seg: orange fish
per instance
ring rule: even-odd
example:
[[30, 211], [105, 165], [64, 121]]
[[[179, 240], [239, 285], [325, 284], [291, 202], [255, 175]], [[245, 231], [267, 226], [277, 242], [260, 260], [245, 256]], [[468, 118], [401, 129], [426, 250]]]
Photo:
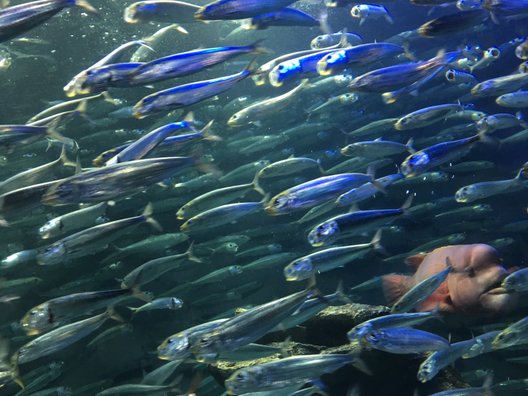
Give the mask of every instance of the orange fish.
[[438, 248], [427, 254], [420, 254], [407, 258], [406, 263], [415, 269], [416, 273], [412, 276], [393, 274], [383, 276], [383, 290], [388, 303], [392, 304], [414, 286], [425, 279], [445, 269], [447, 257], [452, 264], [453, 270], [446, 279], [427, 299], [417, 306], [416, 311], [431, 311], [437, 309], [442, 312], [451, 313], [467, 314], [486, 317], [490, 317], [510, 312], [518, 306], [519, 296], [515, 293], [508, 293], [501, 286], [501, 282], [509, 273], [502, 265], [497, 251], [491, 246], [484, 244], [472, 244], [470, 245], [455, 245]]

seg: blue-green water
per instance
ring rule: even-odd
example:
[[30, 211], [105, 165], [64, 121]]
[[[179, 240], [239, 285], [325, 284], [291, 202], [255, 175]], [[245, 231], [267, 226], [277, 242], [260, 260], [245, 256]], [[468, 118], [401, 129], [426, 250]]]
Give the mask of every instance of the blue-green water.
[[[368, 18], [362, 25], [349, 14], [353, 4], [335, 8], [316, 1], [299, 1], [292, 6], [326, 21], [325, 29], [359, 34], [365, 44], [385, 41], [402, 46], [402, 53], [361, 65], [352, 65], [328, 78], [310, 72], [276, 88], [269, 84], [267, 74], [261, 74], [267, 84], [258, 87], [249, 77], [217, 96], [180, 109], [163, 111], [139, 120], [132, 117], [131, 108], [143, 97], [169, 87], [239, 73], [254, 59], [256, 66], [286, 54], [309, 49], [311, 40], [323, 33], [319, 27], [271, 27], [263, 31], [240, 30], [240, 21], [182, 22], [187, 34], [172, 29], [151, 45], [144, 62], [181, 52], [212, 47], [249, 45], [259, 41], [264, 53], [243, 55], [207, 68], [195, 74], [139, 86], [107, 89], [112, 100], [95, 99], [87, 102], [86, 110], [65, 116], [51, 126], [59, 133], [77, 143], [68, 145], [65, 154], [76, 167], [58, 164], [43, 178], [31, 179], [26, 175], [2, 191], [0, 215], [3, 219], [0, 274], [0, 333], [6, 346], [2, 395], [15, 395], [20, 389], [15, 377], [27, 386], [26, 394], [93, 395], [115, 386], [143, 383], [146, 374], [168, 362], [158, 359], [157, 348], [168, 336], [219, 318], [234, 318], [236, 308], [251, 309], [304, 289], [308, 281], [285, 280], [284, 268], [296, 259], [333, 247], [366, 244], [380, 234], [379, 246], [361, 246], [342, 264], [332, 255], [314, 273], [318, 289], [327, 296], [340, 285], [349, 300], [322, 300], [338, 306], [350, 301], [371, 305], [390, 305], [380, 283], [349, 290], [373, 278], [395, 273], [413, 275], [405, 257], [451, 245], [487, 244], [497, 250], [484, 264], [503, 272], [490, 281], [488, 268], [467, 269], [475, 262], [456, 256], [450, 279], [463, 276], [476, 280], [448, 290], [439, 309], [442, 320], [416, 326], [456, 342], [506, 327], [527, 315], [522, 292], [494, 311], [466, 296], [467, 308], [451, 297], [469, 288], [483, 294], [499, 285], [506, 275], [527, 265], [527, 170], [523, 171], [528, 143], [522, 107], [501, 106], [494, 100], [500, 95], [521, 90], [527, 83], [482, 98], [470, 92], [475, 83], [516, 73], [522, 61], [515, 49], [526, 41], [526, 13], [489, 15], [489, 3], [481, 19], [455, 32], [428, 39], [412, 31], [433, 18], [459, 12], [454, 3], [437, 6], [419, 6], [404, 2], [384, 2], [393, 20]], [[94, 2], [98, 16], [73, 6], [17, 38], [0, 43], [1, 124], [21, 126], [42, 110], [67, 99], [63, 88], [72, 78], [127, 41], [147, 38], [169, 23], [125, 23], [123, 13], [129, 2]], [[174, 134], [206, 132], [214, 138], [197, 137], [186, 145], [160, 145], [144, 158], [188, 157], [193, 163], [145, 183], [148, 174], [140, 174], [124, 192], [123, 171], [110, 180], [98, 178], [67, 203], [45, 199], [57, 186], [52, 183], [23, 201], [16, 189], [52, 180], [76, 180], [93, 171], [93, 160], [103, 152], [134, 141], [160, 126], [191, 119], [192, 128]], [[135, 297], [77, 306], [59, 323], [56, 311], [48, 315], [45, 333], [103, 313], [109, 304], [120, 315], [120, 323], [109, 319], [88, 334], [51, 353], [21, 361], [21, 349], [37, 337], [19, 324], [29, 310], [51, 299], [78, 293], [118, 289], [137, 285], [152, 298], [176, 297], [184, 304], [132, 313], [145, 303]], [[364, 374], [349, 366], [322, 378], [319, 384], [330, 395], [346, 395], [356, 386], [360, 395], [431, 394], [447, 384], [443, 379], [423, 386], [415, 376], [424, 354], [399, 355], [366, 348], [360, 353], [373, 375]], [[405, 92], [394, 104], [384, 104], [380, 92], [355, 91], [346, 86], [353, 78], [384, 67], [443, 56], [443, 52], [459, 51], [453, 59], [419, 78], [416, 92]], [[454, 372], [472, 386], [482, 387], [488, 369], [494, 372], [492, 383], [526, 378], [522, 336], [518, 346], [454, 362]], [[363, 201], [340, 206], [335, 203], [340, 195], [373, 179], [398, 173], [413, 150], [423, 150], [433, 158], [435, 145], [479, 135], [481, 141], [467, 142], [462, 148], [442, 147], [439, 152], [456, 154], [414, 178], [406, 177], [378, 192], [375, 187]], [[203, 364], [198, 353], [191, 353], [161, 385], [178, 383], [175, 389], [143, 389], [141, 394], [223, 395], [223, 378], [214, 368], [215, 358]], [[254, 203], [251, 213], [236, 219], [241, 206], [215, 226], [211, 217], [200, 230], [190, 231], [176, 215], [182, 206], [204, 194], [242, 184], [241, 193], [206, 209], [244, 202]], [[62, 143], [44, 136], [33, 141], [1, 146], [0, 177], [4, 180], [60, 158]], [[346, 325], [339, 321], [325, 329], [308, 323], [284, 332], [267, 317], [261, 327], [270, 326], [269, 334], [250, 341], [265, 344], [286, 340], [328, 348], [348, 344]], [[356, 210], [399, 209], [411, 195], [410, 207], [385, 220], [351, 227], [326, 246], [310, 245], [309, 231], [330, 219]], [[78, 254], [61, 239], [103, 224], [138, 215], [150, 204], [156, 225], [142, 224], [115, 234], [111, 241], [78, 242]], [[38, 230], [49, 220], [101, 202], [109, 202], [93, 219], [44, 240]], [[307, 77], [308, 81], [287, 101], [240, 127], [227, 124], [238, 111], [293, 90]], [[429, 124], [406, 130], [395, 129], [395, 121], [412, 112], [446, 104], [456, 105], [450, 113]], [[475, 183], [516, 178], [503, 193], [481, 186], [490, 195], [470, 202], [454, 199], [458, 189]], [[278, 194], [313, 180], [309, 193], [322, 192], [314, 201], [290, 194], [288, 204], [304, 203], [300, 210], [286, 208], [281, 216], [270, 209]], [[125, 286], [128, 274], [151, 260], [182, 254], [190, 249], [196, 260], [180, 257], [167, 259], [166, 271]], [[350, 144], [380, 139], [400, 143], [398, 153], [386, 153], [377, 147], [367, 153], [343, 156], [339, 150]], [[316, 181], [345, 173], [360, 173], [361, 182], [348, 182], [337, 194]], [[262, 167], [290, 158], [283, 174], [268, 179], [255, 176]], [[444, 78], [448, 68], [474, 74], [474, 82], [457, 85]], [[62, 248], [58, 263], [47, 261], [43, 253], [52, 242]], [[313, 110], [345, 93], [358, 95], [353, 103], [334, 102], [320, 111]], [[357, 129], [383, 119], [395, 119], [384, 128], [376, 127], [358, 135]], [[501, 50], [498, 59], [488, 63], [483, 52], [494, 46]], [[118, 62], [129, 62], [137, 46], [124, 51]], [[307, 219], [304, 215], [322, 203], [325, 210]], [[434, 303], [426, 308], [416, 303], [416, 311], [434, 310]], [[513, 394], [513, 390], [496, 388], [496, 394]], [[466, 68], [464, 61], [478, 63], [474, 70]], [[441, 262], [428, 276], [444, 268]], [[526, 394], [524, 384], [514, 391]], [[294, 158], [305, 158], [304, 168]], [[62, 341], [52, 337], [52, 346]]]

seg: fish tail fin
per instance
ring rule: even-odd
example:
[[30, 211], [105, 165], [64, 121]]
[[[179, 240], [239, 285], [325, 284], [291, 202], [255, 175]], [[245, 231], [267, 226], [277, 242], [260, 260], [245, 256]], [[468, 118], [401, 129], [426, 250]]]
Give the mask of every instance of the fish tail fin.
[[318, 288], [316, 280], [315, 274], [310, 277], [306, 290], [308, 293], [308, 297], [306, 298], [313, 298], [313, 297], [325, 299], [323, 295]]
[[374, 187], [384, 194], [386, 194], [386, 190], [382, 183], [381, 183], [375, 179], [375, 167], [373, 166], [369, 166], [367, 170], [367, 175], [369, 175], [371, 179], [370, 181]]
[[70, 138], [68, 138], [59, 133], [56, 129], [60, 121], [60, 117], [55, 117], [51, 122], [46, 125], [47, 131], [46, 129], [46, 134], [51, 138], [53, 139], [61, 142], [69, 147], [71, 147], [76, 150], [78, 149], [78, 145], [76, 141]]
[[111, 97], [111, 95], [107, 92], [109, 91], [104, 91], [100, 94], [103, 96], [105, 102], [107, 102], [115, 106], [116, 106], [119, 104], [117, 100]]
[[259, 171], [257, 171], [252, 182], [253, 189], [257, 192], [263, 196], [266, 196], [266, 193], [259, 183]]
[[77, 162], [72, 161], [68, 158], [67, 153], [66, 147], [67, 146], [63, 145], [59, 159], [60, 162], [65, 166], [69, 166], [75, 168], [77, 168]]
[[146, 302], [150, 302], [153, 300], [153, 296], [149, 293], [141, 290], [141, 284], [136, 284], [138, 285], [134, 285], [131, 289], [132, 296], [133, 296], [141, 300]]
[[414, 142], [414, 138], [412, 136], [407, 142], [405, 145], [406, 146], [409, 153], [412, 154], [416, 152], [416, 151], [413, 146]]
[[526, 162], [519, 170], [515, 178], [519, 180], [524, 180], [528, 179], [528, 162]]
[[253, 75], [257, 74], [258, 66], [256, 61], [257, 57], [254, 57], [248, 64], [244, 70], [244, 72], [248, 73], [248, 75]]
[[394, 24], [394, 21], [387, 8], [385, 6], [384, 8], [386, 12], [384, 15], [387, 22], [391, 23], [389, 24]]
[[258, 40], [251, 45], [250, 44], [251, 52], [251, 53], [265, 55], [270, 55], [274, 53], [274, 51], [261, 45], [261, 43], [265, 40], [264, 38]]
[[401, 209], [403, 213], [406, 213], [411, 206], [414, 198], [414, 196], [413, 194], [409, 194], [409, 195], [403, 204], [400, 209]]
[[174, 29], [180, 33], [183, 34], [188, 35], [189, 33], [184, 27], [178, 24], [175, 24], [171, 25], [173, 29]]
[[380, 228], [375, 234], [369, 244], [375, 251], [380, 252], [388, 256], [387, 252], [381, 243], [382, 235], [382, 229]]
[[355, 368], [363, 373], [368, 375], [372, 377], [373, 373], [364, 361], [365, 360], [363, 360], [359, 358], [355, 358], [351, 365], [355, 367]]
[[143, 212], [142, 215], [146, 222], [154, 228], [160, 232], [164, 231], [163, 230], [163, 229], [159, 223], [152, 217], [153, 211], [153, 207], [152, 202], [148, 203]]
[[526, 121], [522, 112], [520, 111], [519, 111], [515, 114], [516, 116], [516, 117], [519, 121], [520, 124], [524, 129], [528, 129], [528, 125]]
[[188, 260], [198, 263], [203, 263], [203, 260], [202, 260], [198, 257], [194, 255], [193, 246], [194, 248], [194, 242], [195, 241], [191, 242], [187, 250], [184, 254], [186, 255]]
[[21, 387], [21, 389], [25, 389], [25, 385], [24, 385], [22, 377], [20, 376], [20, 372], [17, 360], [17, 353], [15, 353], [11, 359], [12, 366], [11, 373], [12, 378], [15, 383]]
[[125, 321], [121, 315], [115, 310], [114, 306], [108, 306], [107, 311], [106, 309], [106, 314], [109, 318], [122, 323], [125, 323]]
[[345, 294], [342, 280], [340, 280], [337, 287], [335, 292], [334, 293], [338, 300], [346, 304], [348, 304], [352, 303], [352, 300]]
[[410, 288], [412, 280], [410, 276], [403, 275], [397, 274], [390, 274], [382, 276], [382, 285], [383, 293], [388, 304], [391, 305], [404, 295]]
[[94, 7], [86, 0], [75, 0], [74, 2], [76, 7], [77, 6], [80, 7], [86, 11], [93, 14], [99, 14], [99, 11]]
[[214, 120], [212, 120], [204, 126], [201, 131], [200, 131], [202, 135], [204, 140], [213, 141], [222, 141], [223, 139], [219, 136], [212, 133], [211, 131]]

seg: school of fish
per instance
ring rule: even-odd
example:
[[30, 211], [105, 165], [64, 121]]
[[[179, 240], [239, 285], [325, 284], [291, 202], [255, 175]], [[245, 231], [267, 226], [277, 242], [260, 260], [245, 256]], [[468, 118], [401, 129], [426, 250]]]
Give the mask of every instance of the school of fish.
[[[331, 374], [346, 367], [380, 386], [388, 374], [375, 369], [375, 356], [410, 355], [418, 363], [413, 377], [398, 379], [417, 395], [431, 394], [422, 387], [452, 365], [469, 387], [444, 390], [433, 395], [528, 395], [528, 315], [528, 139], [528, 0], [381, 0], [379, 5], [347, 0], [225, 0], [188, 2], [173, 0], [118, 1], [46, 0], [23, 2], [0, 0], [0, 234], [0, 395], [68, 396], [141, 395], [406, 395], [395, 382], [392, 389], [373, 393], [352, 380], [339, 390], [325, 382]], [[391, 312], [365, 321], [339, 335], [350, 352], [288, 355], [283, 346], [292, 340], [284, 332], [303, 325], [327, 307], [355, 303], [389, 306]], [[212, 369], [218, 362], [256, 361], [219, 380]], [[270, 333], [285, 343], [265, 342]]]

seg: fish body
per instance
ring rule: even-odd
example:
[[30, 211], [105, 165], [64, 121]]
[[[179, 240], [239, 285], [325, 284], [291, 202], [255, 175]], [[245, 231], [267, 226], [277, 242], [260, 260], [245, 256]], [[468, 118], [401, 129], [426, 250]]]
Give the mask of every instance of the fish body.
[[95, 331], [105, 323], [109, 318], [113, 317], [112, 310], [107, 312], [76, 322], [58, 328], [40, 336], [28, 342], [18, 349], [13, 358], [14, 363], [18, 366], [38, 359], [45, 356], [52, 354], [65, 348], [77, 341], [87, 336]]
[[451, 348], [449, 342], [445, 339], [435, 334], [424, 331], [411, 328], [385, 328], [372, 331], [365, 339], [365, 344], [369, 347], [391, 353], [399, 354], [420, 353], [431, 351], [438, 351]]
[[250, 29], [255, 29], [260, 30], [265, 29], [271, 26], [319, 26], [320, 22], [315, 18], [303, 11], [291, 8], [285, 8], [278, 10], [260, 14], [251, 18], [247, 26]]
[[41, 248], [36, 260], [42, 265], [53, 265], [61, 263], [69, 262], [73, 259], [93, 254], [106, 248], [108, 244], [133, 228], [145, 222], [152, 222], [151, 216], [152, 212], [149, 205], [141, 215], [114, 221], [98, 225], [78, 232], [53, 243], [45, 248]]
[[181, 85], [154, 93], [145, 97], [135, 104], [132, 115], [136, 118], [140, 119], [157, 112], [168, 111], [188, 106], [197, 103], [226, 91], [253, 73], [250, 69], [246, 69], [238, 73], [228, 76]]
[[165, 157], [130, 161], [84, 172], [50, 184], [41, 201], [46, 205], [57, 206], [62, 205], [84, 203], [98, 203], [140, 191], [152, 184], [162, 181], [178, 171], [195, 163], [192, 157]]
[[472, 95], [480, 98], [493, 96], [497, 96], [510, 93], [519, 90], [528, 84], [528, 74], [522, 73], [498, 77], [497, 77], [481, 82], [472, 87], [471, 92]]
[[[370, 182], [369, 182], [353, 189], [342, 194], [336, 199], [335, 204], [340, 207], [345, 206], [351, 205], [372, 197], [380, 191], [379, 187], [376, 186]], [[376, 183], [384, 189], [396, 182], [403, 179], [404, 177], [400, 172], [395, 174], [389, 175], [376, 179]]]
[[349, 84], [349, 88], [355, 91], [370, 92], [385, 92], [394, 91], [410, 85], [435, 72], [449, 62], [446, 56], [442, 54], [427, 61], [422, 61], [391, 66], [371, 71], [357, 77]]
[[168, 79], [190, 75], [228, 60], [240, 55], [256, 53], [260, 53], [264, 51], [257, 42], [253, 45], [234, 47], [218, 47], [194, 50], [167, 56], [140, 65], [130, 74], [130, 85], [142, 85], [151, 84]]
[[461, 106], [457, 104], [445, 104], [443, 105], [437, 105], [424, 108], [410, 113], [400, 118], [395, 124], [395, 128], [398, 130], [408, 130], [423, 127], [445, 119], [455, 113], [462, 110]]
[[201, 336], [201, 339], [192, 346], [192, 353], [201, 360], [206, 360], [211, 357], [215, 357], [223, 351], [233, 350], [237, 348], [255, 341], [277, 326], [281, 321], [288, 317], [300, 307], [305, 300], [313, 296], [317, 293], [313, 286], [309, 286], [306, 290], [292, 294], [282, 298], [258, 306], [250, 309], [232, 318], [221, 324], [214, 330]]
[[503, 280], [501, 285], [504, 289], [508, 291], [519, 292], [524, 292], [528, 291], [528, 270], [525, 268], [516, 271], [509, 275]]
[[417, 176], [435, 167], [461, 158], [468, 154], [474, 144], [482, 139], [482, 133], [471, 137], [437, 144], [416, 152], [407, 157], [401, 165], [401, 173], [407, 177]]
[[281, 215], [304, 209], [308, 209], [319, 204], [336, 197], [351, 188], [372, 180], [372, 176], [364, 174], [344, 173], [328, 176], [324, 176], [296, 186], [282, 192], [274, 197], [266, 204], [265, 211], [272, 216]]
[[390, 219], [404, 214], [411, 204], [410, 197], [401, 208], [393, 209], [386, 209], [360, 210], [344, 214], [338, 215], [326, 220], [312, 228], [307, 237], [308, 241], [312, 246], [317, 247], [325, 245], [329, 245], [339, 238], [343, 238], [352, 234], [364, 231], [365, 227], [374, 227], [390, 221]]
[[483, 244], [474, 244], [470, 245], [455, 245], [440, 247], [425, 255], [421, 254], [410, 257], [407, 261], [416, 268], [416, 273], [412, 277], [401, 275], [383, 275], [385, 297], [392, 303], [402, 296], [415, 285], [435, 274], [444, 270], [448, 258], [453, 268], [445, 280], [429, 297], [416, 307], [418, 312], [431, 311], [437, 309], [442, 312], [469, 315], [475, 317], [493, 317], [513, 310], [518, 302], [518, 295], [505, 292], [499, 285], [507, 275], [506, 269], [500, 265], [500, 260], [497, 252], [493, 247]]
[[371, 20], [384, 19], [391, 24], [395, 23], [390, 15], [388, 10], [385, 6], [370, 4], [359, 4], [354, 6], [353, 6], [350, 12], [351, 16], [354, 18], [360, 19], [360, 26], [367, 20]]
[[485, 20], [487, 16], [485, 11], [481, 9], [473, 9], [443, 16], [427, 22], [418, 28], [418, 33], [425, 37], [436, 37], [459, 32], [466, 30]]
[[180, 226], [180, 231], [188, 233], [192, 233], [206, 230], [213, 227], [219, 227], [219, 226], [234, 222], [244, 216], [262, 211], [262, 203], [258, 202], [243, 202], [239, 203], [228, 204], [207, 210], [188, 219], [185, 223]]
[[201, 7], [195, 14], [195, 18], [199, 20], [228, 20], [250, 18], [265, 13], [282, 9], [292, 4], [296, 0], [270, 0], [266, 1], [254, 0], [218, 0]]
[[524, 108], [528, 107], [528, 91], [518, 91], [504, 94], [496, 98], [496, 102], [499, 106], [515, 108]]
[[334, 247], [318, 251], [297, 259], [293, 261], [284, 268], [284, 275], [287, 281], [296, 281], [309, 279], [317, 273], [326, 272], [339, 267], [342, 267], [349, 262], [362, 257], [367, 252], [360, 252], [374, 246], [378, 243], [379, 236], [373, 242], [355, 245]]
[[451, 344], [449, 348], [433, 352], [420, 366], [417, 375], [418, 380], [423, 383], [427, 382], [433, 379], [438, 373], [442, 369], [453, 363], [469, 350], [475, 342], [474, 338], [469, 340], [463, 341]]
[[39, 335], [60, 326], [68, 323], [77, 317], [90, 314], [99, 309], [104, 308], [116, 301], [133, 294], [132, 289], [117, 289], [113, 290], [107, 290], [72, 294], [52, 299], [45, 302], [29, 310], [20, 321], [21, 328], [25, 331], [27, 335]]
[[67, 7], [80, 6], [90, 10], [94, 9], [86, 2], [70, 0], [39, 0], [0, 9], [0, 42], [6, 41], [21, 35], [41, 24]]
[[468, 203], [483, 199], [497, 195], [511, 193], [524, 190], [524, 189], [528, 188], [528, 183], [522, 176], [522, 169], [515, 178], [511, 179], [475, 183], [470, 185], [465, 186], [456, 191], [455, 198], [457, 202]]
[[81, 228], [90, 226], [95, 224], [98, 218], [99, 218], [105, 214], [107, 206], [107, 202], [102, 202], [102, 203], [77, 210], [54, 218], [48, 221], [38, 229], [39, 234], [42, 239], [50, 239]]
[[187, 2], [171, 0], [151, 0], [136, 2], [128, 6], [124, 12], [124, 18], [127, 23], [163, 22], [174, 23], [191, 23], [195, 21], [194, 14], [201, 8], [198, 6]]
[[403, 53], [405, 50], [402, 46], [390, 43], [381, 42], [375, 43], [361, 44], [353, 47], [337, 50], [324, 55], [317, 63], [317, 72], [321, 75], [326, 75], [335, 74], [347, 67], [362, 66]]
[[321, 35], [317, 36], [312, 40], [310, 45], [312, 49], [321, 49], [335, 45], [339, 44], [343, 34], [347, 35], [346, 36], [346, 40], [348, 44], [353, 46], [361, 44], [363, 40], [359, 35], [352, 33], [347, 33], [340, 32], [334, 33]]
[[236, 371], [226, 380], [226, 388], [230, 394], [239, 395], [251, 392], [261, 392], [269, 390], [279, 390], [294, 385], [302, 386], [305, 383], [315, 379], [326, 373], [330, 373], [345, 365], [354, 363], [357, 357], [352, 354], [329, 354], [325, 355], [314, 355], [294, 356], [250, 367], [243, 368]]
[[[308, 83], [307, 80], [296, 87], [285, 93], [276, 97], [257, 102], [239, 111], [231, 116], [228, 121], [227, 124], [232, 127], [238, 127], [258, 123], [282, 111], [287, 109], [297, 96], [305, 87]], [[262, 141], [258, 141], [257, 144], [261, 145]]]

